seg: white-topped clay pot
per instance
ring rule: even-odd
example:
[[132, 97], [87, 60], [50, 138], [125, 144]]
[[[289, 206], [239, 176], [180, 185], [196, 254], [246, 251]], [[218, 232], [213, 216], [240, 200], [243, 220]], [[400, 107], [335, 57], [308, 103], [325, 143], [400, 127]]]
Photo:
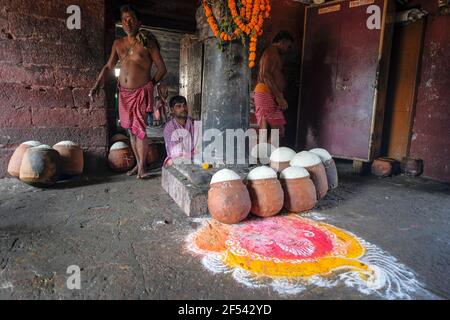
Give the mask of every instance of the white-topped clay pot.
[[305, 151], [299, 153], [291, 160], [290, 165], [294, 167], [302, 167], [306, 169], [310, 174], [312, 180], [316, 188], [317, 196], [318, 200], [322, 199], [326, 194], [328, 190], [328, 182], [326, 173], [325, 168], [320, 157], [313, 153]]
[[337, 168], [335, 162], [330, 154], [327, 150], [320, 148], [316, 148], [309, 151], [319, 156], [321, 159], [326, 171], [328, 184], [330, 190], [338, 187], [338, 175]]
[[277, 172], [273, 169], [266, 166], [254, 168], [247, 176], [247, 186], [252, 204], [251, 211], [254, 214], [261, 217], [270, 217], [279, 213], [283, 207], [284, 195], [283, 190], [279, 181], [277, 178]]
[[249, 194], [246, 187], [238, 174], [231, 170], [227, 169], [223, 169], [214, 174], [210, 183], [210, 189], [208, 193], [208, 208], [212, 217], [220, 222], [227, 224], [235, 224], [240, 222], [246, 218], [250, 212], [251, 204]]
[[290, 167], [284, 170], [283, 170], [280, 176], [280, 180], [284, 193], [284, 207], [290, 212], [295, 213], [299, 213], [313, 209], [317, 202], [317, 194], [315, 186], [313, 182], [310, 178], [309, 172], [304, 167]]
[[109, 167], [114, 171], [119, 172], [125, 172], [132, 169], [135, 165], [136, 161], [132, 150], [130, 146], [123, 142], [116, 142], [110, 149], [108, 160]]
[[280, 147], [272, 152], [270, 159], [270, 165], [275, 171], [280, 172], [290, 166], [290, 162], [295, 155], [297, 155], [295, 151], [287, 147]]
[[78, 144], [71, 141], [63, 141], [54, 145], [53, 148], [60, 154], [61, 158], [61, 173], [68, 175], [79, 175], [83, 173], [84, 163], [83, 150]]

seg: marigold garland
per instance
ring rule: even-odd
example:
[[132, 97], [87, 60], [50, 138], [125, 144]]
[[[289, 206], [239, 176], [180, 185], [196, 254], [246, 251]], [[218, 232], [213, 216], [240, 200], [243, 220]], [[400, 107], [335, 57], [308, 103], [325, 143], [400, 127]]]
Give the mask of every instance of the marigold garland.
[[[225, 31], [223, 27], [218, 25], [211, 8], [208, 3], [208, 0], [203, 0], [203, 5], [208, 24], [216, 37], [223, 41], [231, 41], [246, 34], [250, 38], [249, 53], [249, 68], [253, 68], [255, 65], [257, 42], [259, 36], [263, 35], [263, 27], [264, 19], [269, 18], [271, 10], [270, 0], [226, 0], [228, 3], [228, 9], [230, 10], [234, 24], [235, 24], [233, 33]], [[238, 1], [238, 7], [236, 4]]]

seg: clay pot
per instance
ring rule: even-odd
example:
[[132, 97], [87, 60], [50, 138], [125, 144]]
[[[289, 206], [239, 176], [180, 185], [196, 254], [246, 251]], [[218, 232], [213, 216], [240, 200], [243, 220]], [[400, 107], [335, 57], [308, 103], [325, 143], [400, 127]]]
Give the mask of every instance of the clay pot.
[[20, 169], [20, 180], [33, 186], [44, 187], [50, 186], [56, 183], [60, 173], [60, 156], [58, 152], [47, 145], [41, 145], [27, 149], [23, 157]]
[[325, 168], [320, 158], [315, 153], [304, 151], [297, 154], [290, 162], [291, 166], [296, 167], [303, 167], [309, 172], [311, 179], [316, 187], [317, 197], [318, 200], [322, 199], [326, 194], [328, 190], [328, 182]]
[[119, 133], [112, 136], [110, 140], [110, 144], [113, 145], [117, 142], [123, 142], [129, 145], [131, 145], [131, 143], [129, 137], [123, 134]]
[[282, 172], [280, 176], [280, 180], [284, 193], [284, 206], [289, 212], [296, 213], [304, 212], [312, 209], [316, 206], [317, 200], [317, 195], [315, 186], [310, 178], [310, 174], [306, 169], [299, 167], [289, 167]]
[[283, 207], [284, 199], [284, 194], [280, 183], [277, 178], [277, 173], [271, 168], [264, 166], [253, 169], [247, 176], [247, 186], [252, 204], [251, 208], [251, 212], [256, 215], [262, 217], [269, 217], [277, 215]]
[[22, 161], [24, 155], [27, 150], [27, 149], [41, 145], [41, 143], [37, 141], [29, 141], [23, 143], [17, 147], [12, 156], [10, 159], [7, 171], [10, 175], [14, 177], [19, 178], [20, 174], [20, 168]]
[[147, 164], [149, 165], [159, 160], [159, 153], [157, 145], [153, 144], [149, 144], [147, 156]]
[[272, 168], [278, 172], [282, 172], [282, 171], [290, 166], [290, 162], [295, 155], [297, 155], [295, 151], [289, 148], [285, 147], [281, 147], [272, 152], [271, 156], [270, 157], [270, 164], [271, 168]]
[[401, 171], [405, 174], [409, 176], [420, 176], [423, 172], [424, 165], [423, 164], [423, 160], [420, 159], [404, 158], [401, 164]]
[[111, 147], [108, 159], [108, 163], [111, 170], [118, 172], [125, 172], [132, 169], [135, 165], [136, 161], [132, 150], [130, 146], [123, 142], [117, 142]]
[[270, 163], [270, 157], [273, 152], [276, 148], [272, 145], [267, 143], [260, 143], [255, 146], [251, 151], [251, 157], [256, 160], [257, 160], [259, 164], [261, 164], [266, 165]]
[[223, 169], [216, 173], [213, 177], [210, 184], [210, 189], [208, 193], [208, 205], [209, 211], [212, 217], [220, 222], [227, 224], [235, 224], [240, 222], [246, 218], [250, 212], [251, 204], [249, 193], [246, 187], [239, 176], [234, 172], [228, 169]]
[[320, 157], [325, 168], [327, 176], [329, 190], [338, 188], [338, 175], [337, 168], [335, 162], [330, 154], [327, 150], [319, 148], [314, 149], [309, 151], [313, 153]]
[[379, 158], [375, 160], [374, 160], [371, 167], [371, 171], [373, 175], [380, 177], [390, 177], [390, 176], [398, 174], [400, 171], [400, 164], [397, 160], [389, 158]]
[[69, 141], [61, 141], [52, 147], [60, 154], [61, 158], [61, 173], [67, 175], [79, 175], [83, 173], [84, 164], [83, 149], [77, 144], [73, 142]]

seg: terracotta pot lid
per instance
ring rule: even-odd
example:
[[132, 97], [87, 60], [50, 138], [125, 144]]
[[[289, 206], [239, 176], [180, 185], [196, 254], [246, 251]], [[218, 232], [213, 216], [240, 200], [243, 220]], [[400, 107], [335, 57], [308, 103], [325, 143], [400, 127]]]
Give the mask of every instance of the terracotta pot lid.
[[129, 145], [123, 142], [117, 142], [115, 143], [111, 146], [110, 151], [126, 149], [130, 148], [129, 147]]
[[54, 147], [58, 146], [71, 147], [78, 147], [80, 146], [76, 143], [71, 141], [62, 141], [54, 145]]
[[229, 181], [241, 180], [240, 176], [236, 173], [233, 171], [229, 169], [223, 169], [214, 174], [211, 180], [210, 184], [212, 184]]
[[302, 167], [290, 167], [286, 169], [282, 171], [282, 172], [280, 175], [280, 179], [288, 180], [292, 179], [296, 179], [305, 178], [310, 176], [309, 172], [304, 168]]
[[40, 144], [42, 145], [35, 146], [37, 147], [32, 147], [31, 149], [49, 150], [52, 150], [52, 147], [48, 145]]
[[248, 174], [247, 179], [251, 181], [258, 180], [273, 179], [277, 179], [277, 172], [271, 168], [266, 166], [262, 166], [254, 169]]
[[312, 152], [303, 151], [299, 153], [291, 160], [290, 164], [291, 166], [308, 168], [322, 163], [322, 161], [320, 157]]
[[270, 160], [274, 162], [288, 162], [292, 160], [295, 157], [296, 153], [295, 151], [289, 148], [285, 147], [283, 147], [276, 149], [271, 155]]
[[28, 141], [21, 144], [24, 145], [28, 145], [26, 146], [36, 147], [40, 145], [42, 145], [42, 143], [38, 141]]
[[321, 160], [325, 162], [326, 161], [332, 160], [332, 157], [328, 151], [322, 148], [316, 148], [309, 151], [309, 152], [313, 153], [317, 155], [321, 158]]

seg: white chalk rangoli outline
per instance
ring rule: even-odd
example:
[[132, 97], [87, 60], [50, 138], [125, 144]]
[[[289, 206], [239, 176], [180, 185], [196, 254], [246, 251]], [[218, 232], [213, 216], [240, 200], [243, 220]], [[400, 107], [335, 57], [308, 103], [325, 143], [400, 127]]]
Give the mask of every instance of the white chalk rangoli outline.
[[[225, 262], [227, 252], [215, 253], [198, 248], [194, 242], [197, 231], [189, 235], [186, 240], [186, 247], [188, 251], [202, 257], [202, 263], [205, 268], [215, 274], [224, 273], [231, 273], [236, 281], [250, 288], [261, 288], [269, 286], [280, 295], [287, 295], [298, 294], [306, 290], [308, 286], [312, 285], [323, 288], [332, 288], [343, 282], [348, 287], [353, 288], [366, 295], [377, 295], [388, 300], [401, 299], [412, 299], [414, 294], [421, 294], [430, 298], [436, 297], [424, 289], [424, 285], [416, 279], [414, 272], [385, 251], [347, 231], [343, 231], [357, 239], [366, 251], [358, 260], [368, 265], [372, 271], [365, 274], [368, 280], [362, 280], [360, 272], [350, 271], [346, 267], [334, 269], [332, 275], [328, 277], [317, 275], [309, 277], [272, 277], [256, 275], [240, 268], [228, 266]], [[269, 258], [253, 253], [249, 253], [246, 249], [234, 250], [237, 240], [229, 239], [225, 243], [233, 254], [246, 256], [263, 261], [284, 262], [279, 259]], [[333, 251], [332, 255], [338, 256], [347, 250], [336, 238], [336, 235], [321, 226], [314, 224], [328, 235], [337, 249]], [[196, 222], [204, 225], [211, 219], [196, 219]], [[299, 260], [288, 260], [293, 263], [298, 262], [312, 261], [316, 259], [303, 259]], [[323, 215], [317, 214], [321, 224], [325, 220]], [[315, 217], [314, 213], [308, 220]]]

